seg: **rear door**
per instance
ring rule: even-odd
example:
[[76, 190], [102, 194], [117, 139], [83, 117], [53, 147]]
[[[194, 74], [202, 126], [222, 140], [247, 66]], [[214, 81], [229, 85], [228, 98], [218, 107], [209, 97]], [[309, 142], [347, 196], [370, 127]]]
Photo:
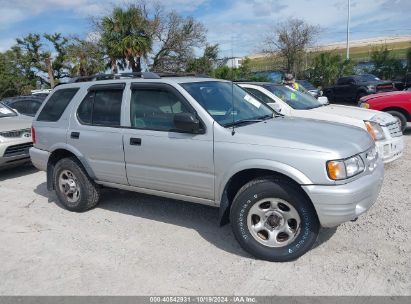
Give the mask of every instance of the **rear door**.
[[89, 88], [87, 93], [76, 110], [71, 119], [67, 139], [68, 144], [76, 149], [83, 155], [84, 161], [90, 168], [97, 180], [119, 184], [127, 184], [124, 159], [123, 144], [123, 131], [121, 127], [121, 109], [123, 102], [124, 83], [117, 83], [113, 84], [95, 85]]
[[185, 112], [196, 113], [188, 102], [177, 89], [167, 84], [155, 84], [133, 83], [131, 87], [129, 109], [130, 124], [131, 128], [125, 130], [124, 139], [124, 149], [128, 180], [130, 185], [142, 188], [210, 200], [214, 200], [214, 172], [213, 149], [213, 128], [205, 129], [205, 134], [196, 134], [180, 133], [176, 131], [173, 121], [174, 114]]

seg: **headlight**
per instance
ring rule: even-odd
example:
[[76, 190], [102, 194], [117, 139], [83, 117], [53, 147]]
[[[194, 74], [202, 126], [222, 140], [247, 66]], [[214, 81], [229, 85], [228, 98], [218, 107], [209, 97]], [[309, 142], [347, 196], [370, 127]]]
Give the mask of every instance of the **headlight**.
[[364, 102], [360, 104], [361, 109], [362, 108], [369, 109], [370, 107], [370, 105], [368, 103]]
[[376, 90], [376, 86], [374, 85], [368, 85], [367, 87], [368, 91], [372, 91], [375, 92]]
[[375, 141], [386, 139], [383, 131], [381, 127], [378, 123], [370, 121], [364, 121], [366, 127], [368, 132]]
[[327, 162], [327, 172], [330, 179], [335, 180], [343, 180], [352, 177], [361, 173], [365, 170], [365, 166], [363, 161], [361, 157], [357, 155], [357, 156], [352, 157], [345, 160], [336, 160]]

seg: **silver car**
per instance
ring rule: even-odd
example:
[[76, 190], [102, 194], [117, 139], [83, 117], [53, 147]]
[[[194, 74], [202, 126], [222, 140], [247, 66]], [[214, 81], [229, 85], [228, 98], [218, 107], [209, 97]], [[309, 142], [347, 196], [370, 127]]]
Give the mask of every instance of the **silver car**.
[[0, 103], [0, 169], [6, 167], [15, 166], [24, 163], [30, 162], [29, 151], [30, 147], [32, 147], [31, 128], [31, 118], [20, 115], [8, 107]]
[[161, 77], [152, 73], [133, 74], [108, 76], [82, 79], [56, 88], [43, 105], [33, 122], [34, 146], [30, 151], [32, 162], [38, 168], [47, 172], [48, 190], [55, 190], [59, 200], [68, 210], [80, 212], [93, 208], [98, 204], [101, 186], [133, 191], [213, 206], [219, 208], [221, 224], [230, 221], [235, 237], [243, 248], [257, 258], [273, 261], [287, 261], [298, 258], [312, 247], [318, 235], [320, 227], [332, 227], [354, 219], [368, 210], [376, 200], [382, 184], [384, 171], [382, 161], [369, 134], [362, 129], [336, 123], [278, 116], [268, 107], [231, 82], [207, 78], [185, 77]]

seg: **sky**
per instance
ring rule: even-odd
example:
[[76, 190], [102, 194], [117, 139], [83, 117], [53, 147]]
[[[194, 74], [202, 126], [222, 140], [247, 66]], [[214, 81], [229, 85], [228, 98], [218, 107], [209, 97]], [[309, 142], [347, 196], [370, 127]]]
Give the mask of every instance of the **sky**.
[[[233, 56], [242, 56], [260, 52], [263, 48], [263, 41], [278, 23], [286, 20], [291, 17], [300, 18], [311, 24], [320, 26], [321, 30], [316, 43], [320, 45], [336, 42], [343, 42], [346, 38], [346, 29], [348, 0], [203, 0], [157, 0], [169, 10], [173, 10], [185, 16], [192, 16], [203, 23], [208, 30], [207, 36], [210, 43], [220, 43], [220, 57]], [[31, 32], [44, 33], [60, 32], [66, 35], [75, 35], [83, 37], [87, 37], [93, 30], [89, 19], [108, 13], [113, 6], [131, 2], [130, 0], [0, 0], [0, 51], [5, 51], [15, 43], [15, 38], [23, 36]], [[409, 17], [411, 9], [411, 0], [351, 0], [351, 36], [352, 40], [380, 37], [391, 37], [407, 35], [411, 35], [411, 23]], [[154, 2], [147, 0], [147, 4]]]

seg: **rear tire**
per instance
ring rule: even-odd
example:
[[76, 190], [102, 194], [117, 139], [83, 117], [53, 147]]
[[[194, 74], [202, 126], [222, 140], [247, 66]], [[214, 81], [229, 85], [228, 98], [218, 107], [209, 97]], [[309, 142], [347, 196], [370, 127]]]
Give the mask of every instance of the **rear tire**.
[[397, 118], [401, 125], [401, 131], [404, 132], [407, 127], [407, 119], [404, 114], [398, 111], [391, 110], [386, 112]]
[[93, 208], [98, 204], [100, 193], [98, 185], [94, 183], [87, 174], [79, 161], [74, 157], [72, 158], [64, 158], [57, 162], [53, 174], [53, 180], [57, 197], [63, 206], [70, 211], [77, 212], [83, 212]]
[[236, 195], [231, 206], [230, 219], [233, 233], [243, 249], [255, 257], [265, 260], [279, 262], [284, 262], [297, 259], [311, 249], [317, 238], [320, 228], [320, 224], [315, 210], [311, 203], [302, 192], [302, 190], [291, 184], [274, 178], [255, 179], [243, 186]]

